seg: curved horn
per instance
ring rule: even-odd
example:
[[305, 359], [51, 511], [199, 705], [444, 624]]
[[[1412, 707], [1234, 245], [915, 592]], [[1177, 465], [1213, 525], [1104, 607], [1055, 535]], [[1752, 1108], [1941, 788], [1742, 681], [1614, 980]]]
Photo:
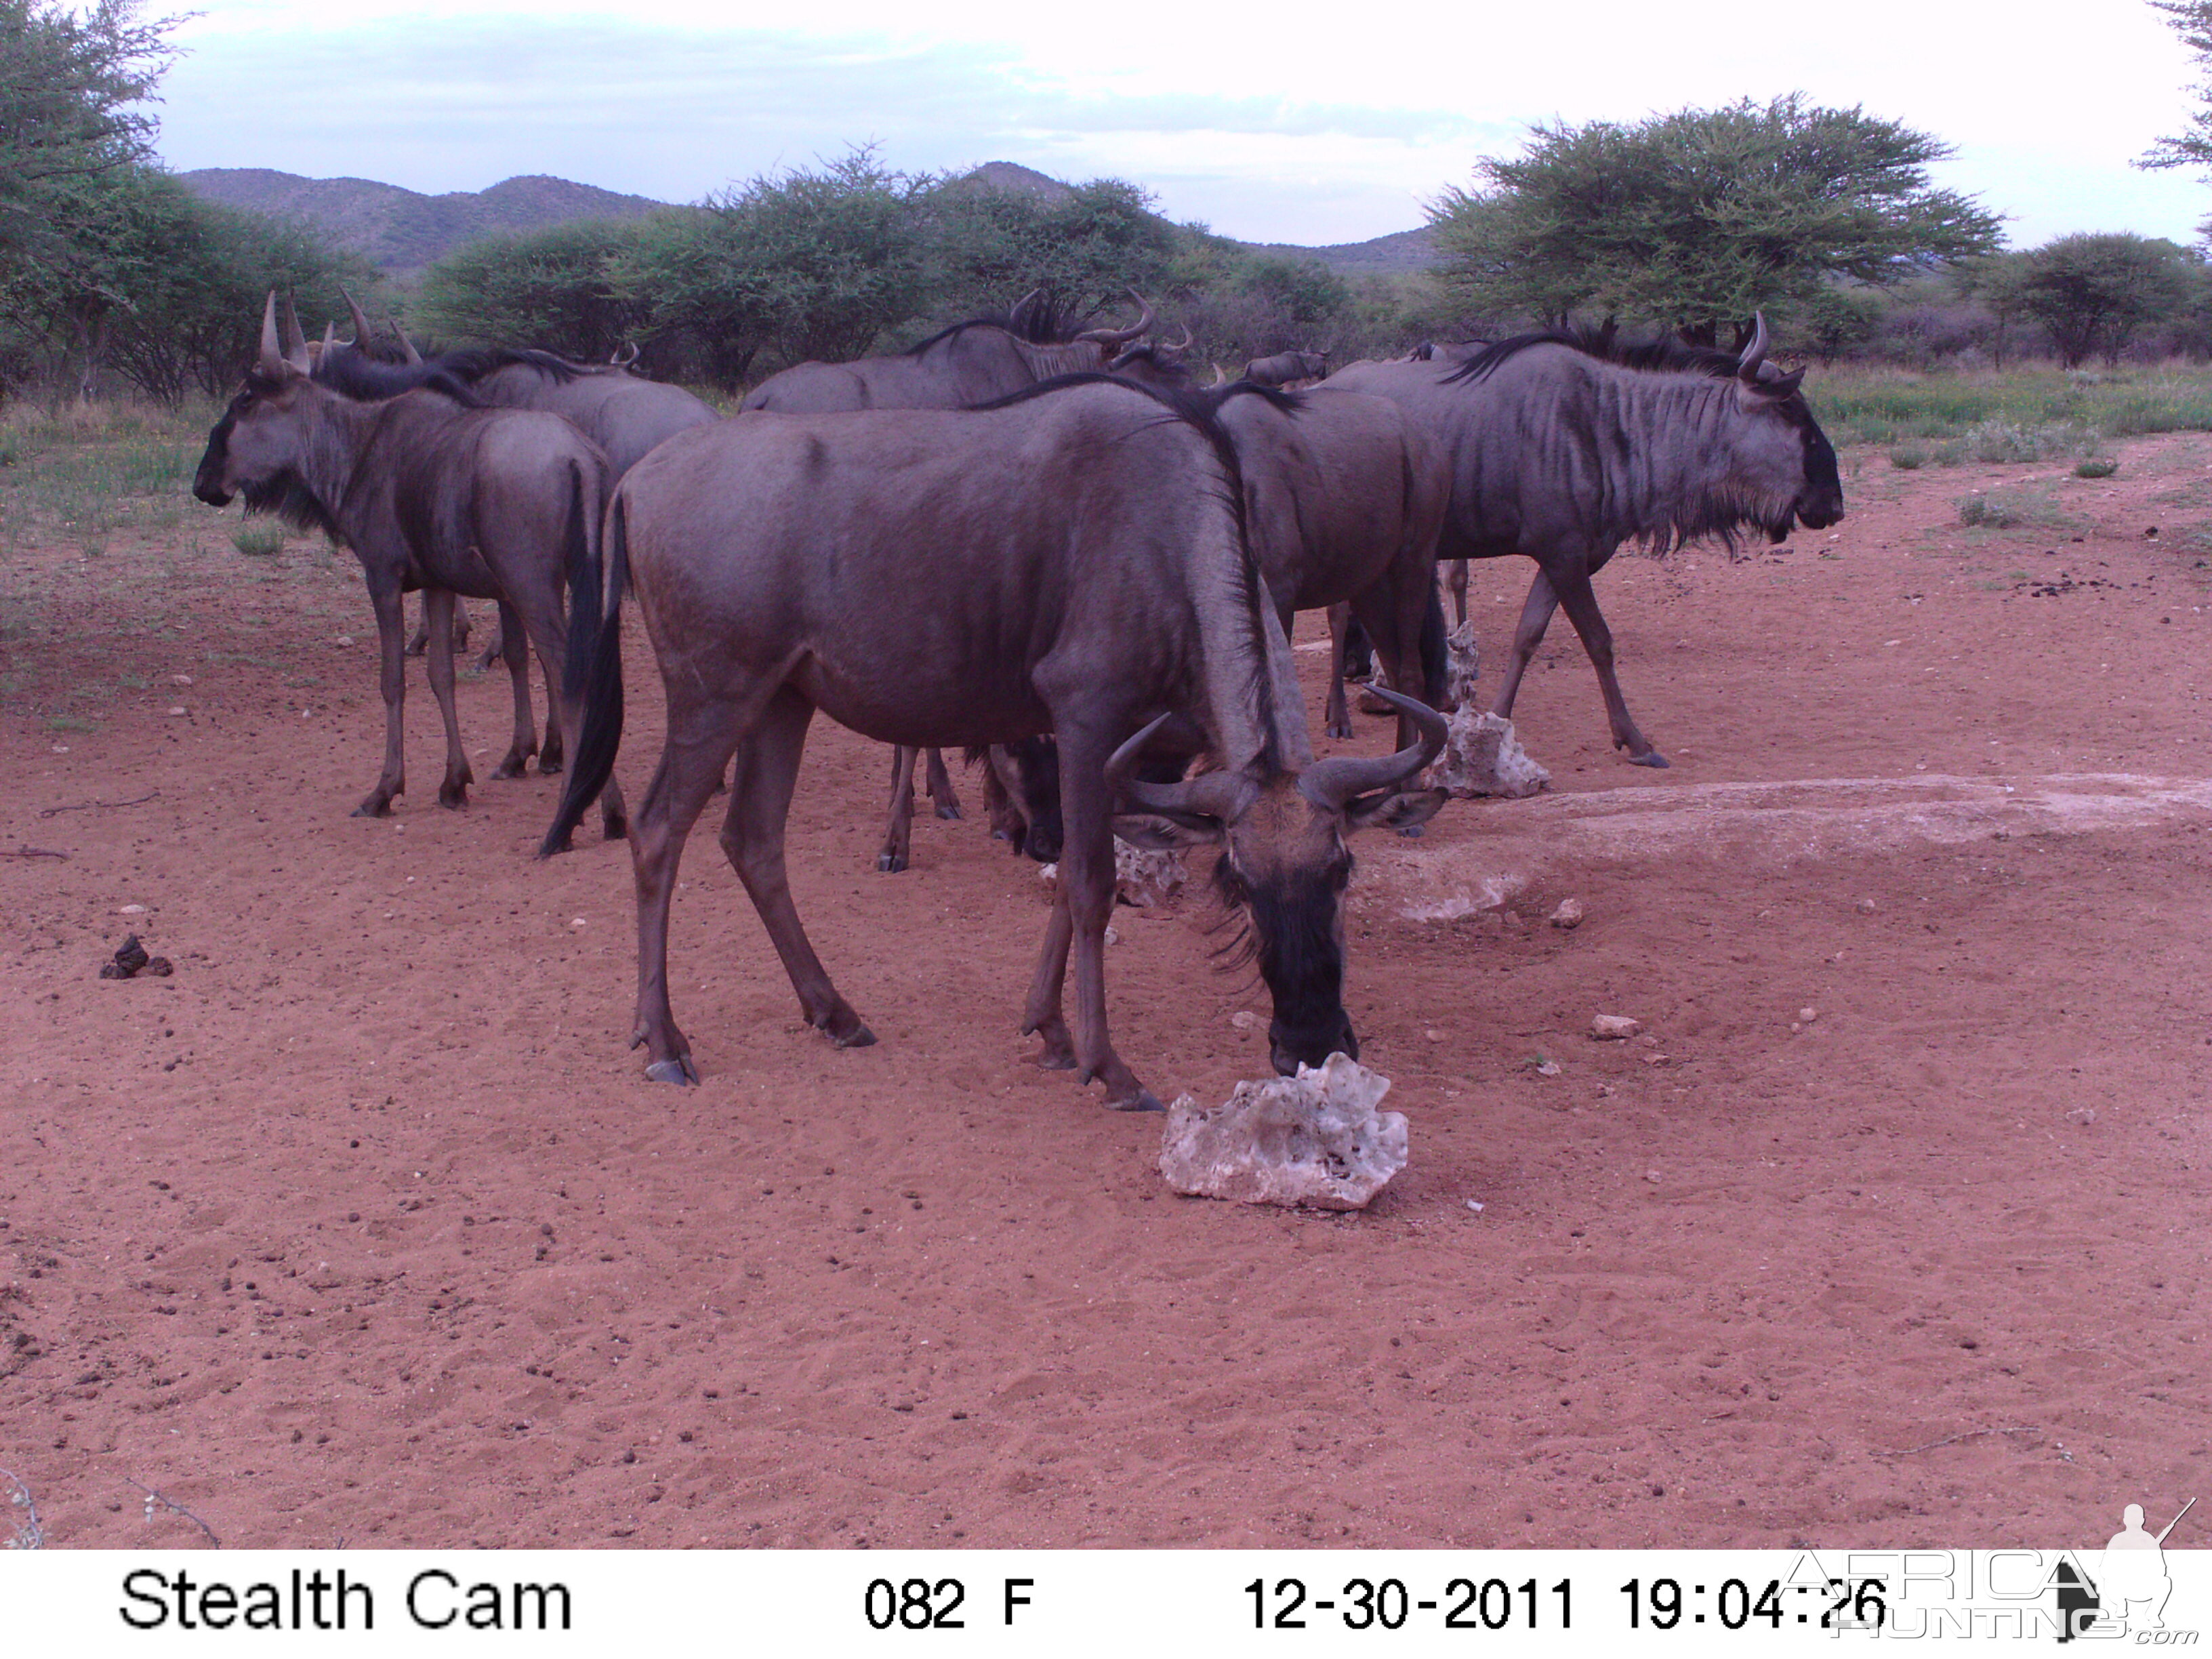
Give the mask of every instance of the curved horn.
[[335, 322], [326, 320], [325, 332], [320, 343], [318, 362], [328, 361], [336, 343]]
[[625, 369], [636, 362], [640, 355], [640, 349], [635, 343], [626, 342], [611, 356], [610, 363], [612, 368]]
[[1188, 350], [1194, 343], [1194, 332], [1187, 321], [1183, 327], [1182, 341], [1162, 347], [1163, 350], [1174, 355], [1179, 355]]
[[304, 334], [290, 297], [286, 295], [282, 302], [279, 313], [279, 326], [283, 343], [283, 359], [289, 364], [303, 374], [310, 371], [312, 366]]
[[360, 307], [349, 290], [341, 285], [339, 290], [349, 309], [356, 332], [352, 343], [358, 349], [367, 351], [373, 335], [372, 326]]
[[410, 364], [421, 364], [423, 360], [404, 329], [395, 322], [393, 327], [407, 362]]
[[1738, 361], [1737, 376], [1747, 384], [1758, 384], [1759, 366], [1766, 355], [1770, 343], [1769, 332], [1762, 312], [1755, 312], [1753, 331]]
[[272, 289], [267, 297], [262, 326], [258, 367], [264, 373], [275, 374], [284, 366], [277, 319], [277, 303], [276, 289]]
[[1387, 757], [1340, 757], [1316, 763], [1304, 769], [1299, 778], [1300, 791], [1316, 804], [1340, 810], [1356, 796], [1397, 787], [1418, 775], [1443, 750], [1449, 730], [1444, 717], [1416, 699], [1376, 686], [1374, 690], [1414, 722], [1421, 735], [1413, 745]]
[[1153, 783], [1128, 775], [1144, 746], [1176, 717], [1172, 710], [1154, 719], [1121, 744], [1108, 761], [1104, 775], [1110, 795], [1140, 810], [1179, 816], [1201, 815], [1225, 822], [1235, 817], [1246, 801], [1251, 785], [1239, 775], [1224, 772], [1207, 773], [1196, 779], [1170, 784]]
[[1104, 328], [1085, 331], [1076, 337], [1079, 340], [1096, 342], [1104, 346], [1117, 347], [1138, 338], [1150, 330], [1155, 319], [1153, 311], [1149, 303], [1133, 288], [1127, 290], [1139, 309], [1139, 316], [1136, 325], [1123, 330]]

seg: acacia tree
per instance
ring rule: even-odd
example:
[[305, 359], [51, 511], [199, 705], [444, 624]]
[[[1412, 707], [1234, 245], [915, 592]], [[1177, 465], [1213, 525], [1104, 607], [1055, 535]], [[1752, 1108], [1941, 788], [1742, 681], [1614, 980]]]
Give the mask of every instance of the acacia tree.
[[[2212, 82], [2192, 88], [2200, 103], [2183, 133], [2160, 138], [2136, 165], [2154, 171], [2185, 166], [2212, 167]], [[2154, 9], [2166, 14], [2171, 25], [2202, 65], [2212, 70], [2212, 0], [2150, 0]]]
[[2112, 363], [2144, 325], [2173, 316], [2190, 298], [2195, 269], [2186, 250], [2168, 240], [2127, 234], [2082, 234], [2063, 237], [2019, 257], [2019, 306], [2049, 330], [2065, 368], [2075, 368], [2094, 354]]
[[1537, 125], [1522, 155], [1482, 162], [1476, 191], [1452, 190], [1430, 209], [1449, 296], [1474, 315], [1531, 314], [1552, 321], [1583, 307], [1711, 331], [1721, 319], [1808, 303], [1836, 277], [1887, 286], [1938, 262], [1990, 252], [1998, 245], [1998, 220], [1969, 197], [1931, 185], [1927, 167], [1951, 152], [1934, 137], [1860, 110], [1810, 106], [1796, 93], [1760, 106], [1748, 100], [1716, 110], [1686, 110], [1632, 123]]
[[590, 362], [604, 361], [640, 329], [645, 308], [621, 289], [615, 271], [636, 246], [641, 229], [631, 222], [589, 221], [558, 225], [532, 233], [487, 238], [459, 248], [426, 271], [416, 314], [423, 328], [442, 339], [538, 346]]

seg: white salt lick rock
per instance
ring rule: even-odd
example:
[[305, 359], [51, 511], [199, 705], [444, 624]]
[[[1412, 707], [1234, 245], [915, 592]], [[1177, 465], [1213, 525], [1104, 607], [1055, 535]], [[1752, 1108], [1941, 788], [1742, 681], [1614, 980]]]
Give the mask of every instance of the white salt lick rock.
[[1407, 1125], [1404, 1115], [1376, 1109], [1391, 1086], [1389, 1080], [1338, 1052], [1316, 1068], [1301, 1066], [1296, 1077], [1241, 1082], [1227, 1103], [1202, 1109], [1186, 1093], [1170, 1106], [1158, 1161], [1163, 1177], [1178, 1193], [1237, 1201], [1337, 1210], [1363, 1209], [1407, 1161]]

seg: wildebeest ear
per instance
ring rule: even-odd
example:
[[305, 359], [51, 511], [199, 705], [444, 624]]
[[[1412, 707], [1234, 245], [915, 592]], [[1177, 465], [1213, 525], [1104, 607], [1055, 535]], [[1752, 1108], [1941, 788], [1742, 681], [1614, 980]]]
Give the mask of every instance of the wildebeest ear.
[[1407, 829], [1426, 822], [1439, 811], [1448, 797], [1442, 787], [1419, 791], [1395, 793], [1375, 797], [1364, 801], [1356, 800], [1346, 809], [1346, 830], [1354, 832], [1373, 827]]
[[1119, 815], [1113, 821], [1113, 833], [1121, 840], [1146, 851], [1171, 851], [1216, 843], [1223, 839], [1223, 827], [1218, 819], [1197, 815], [1171, 817], [1164, 814]]
[[1776, 374], [1770, 378], [1763, 376], [1755, 382], [1738, 381], [1741, 399], [1747, 405], [1783, 401], [1797, 392], [1806, 372], [1802, 366], [1786, 374]]

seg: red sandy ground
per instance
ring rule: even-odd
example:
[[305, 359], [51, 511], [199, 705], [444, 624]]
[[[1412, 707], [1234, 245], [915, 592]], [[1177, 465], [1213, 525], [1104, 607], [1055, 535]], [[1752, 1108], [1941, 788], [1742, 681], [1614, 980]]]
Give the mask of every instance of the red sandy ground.
[[[2212, 442], [2181, 437], [2129, 444], [2119, 477], [1864, 467], [1844, 526], [1733, 565], [1712, 550], [1621, 564], [1601, 580], [1632, 707], [1675, 768], [1644, 772], [1610, 753], [1589, 670], [1562, 623], [1522, 694], [1520, 733], [1556, 777], [1546, 799], [1451, 805], [1421, 842], [1368, 837], [1351, 915], [1349, 1008], [1412, 1127], [1413, 1163], [1368, 1214], [1337, 1218], [1176, 1198], [1153, 1169], [1161, 1120], [1108, 1114], [1014, 1034], [1046, 892], [976, 822], [919, 824], [911, 872], [873, 871], [885, 752], [818, 722], [792, 830], [795, 886], [821, 951], [882, 1042], [837, 1054], [807, 1029], [709, 826], [692, 842], [674, 927], [677, 1005], [706, 1074], [696, 1091], [647, 1085], [627, 1050], [633, 975], [628, 855], [619, 845], [533, 864], [554, 781], [479, 784], [465, 814], [436, 809], [437, 724], [418, 669], [409, 700], [410, 793], [387, 823], [349, 818], [380, 757], [371, 623], [349, 561], [297, 542], [276, 565], [234, 555], [211, 514], [168, 535], [19, 550], [0, 840], [70, 856], [0, 860], [10, 935], [0, 973], [0, 1463], [30, 1486], [55, 1546], [191, 1546], [203, 1534], [131, 1484], [156, 1488], [236, 1546], [1991, 1545], [2101, 1536], [2124, 1501], [2168, 1512], [2207, 1484], [2205, 1079], [2211, 1033], [2203, 703]], [[1109, 960], [1118, 1045], [1155, 1088], [1215, 1098], [1265, 1068], [1262, 993], [1210, 963], [1210, 899], [1161, 917], [1121, 911]], [[1960, 494], [2042, 480], [2086, 532], [1960, 530]], [[1490, 684], [1529, 568], [1476, 568]], [[504, 680], [465, 684], [462, 721], [485, 773], [506, 740]], [[131, 929], [178, 964], [169, 981], [100, 981], [97, 965]], [[657, 687], [636, 691], [623, 769], [635, 793], [657, 751]], [[1595, 1013], [1634, 1015], [1652, 1041], [1595, 1043]], [[72, 691], [92, 732], [39, 719]], [[1589, 911], [1571, 933], [1542, 920], [1568, 894]], [[1778, 793], [1710, 785], [1866, 780]]]

